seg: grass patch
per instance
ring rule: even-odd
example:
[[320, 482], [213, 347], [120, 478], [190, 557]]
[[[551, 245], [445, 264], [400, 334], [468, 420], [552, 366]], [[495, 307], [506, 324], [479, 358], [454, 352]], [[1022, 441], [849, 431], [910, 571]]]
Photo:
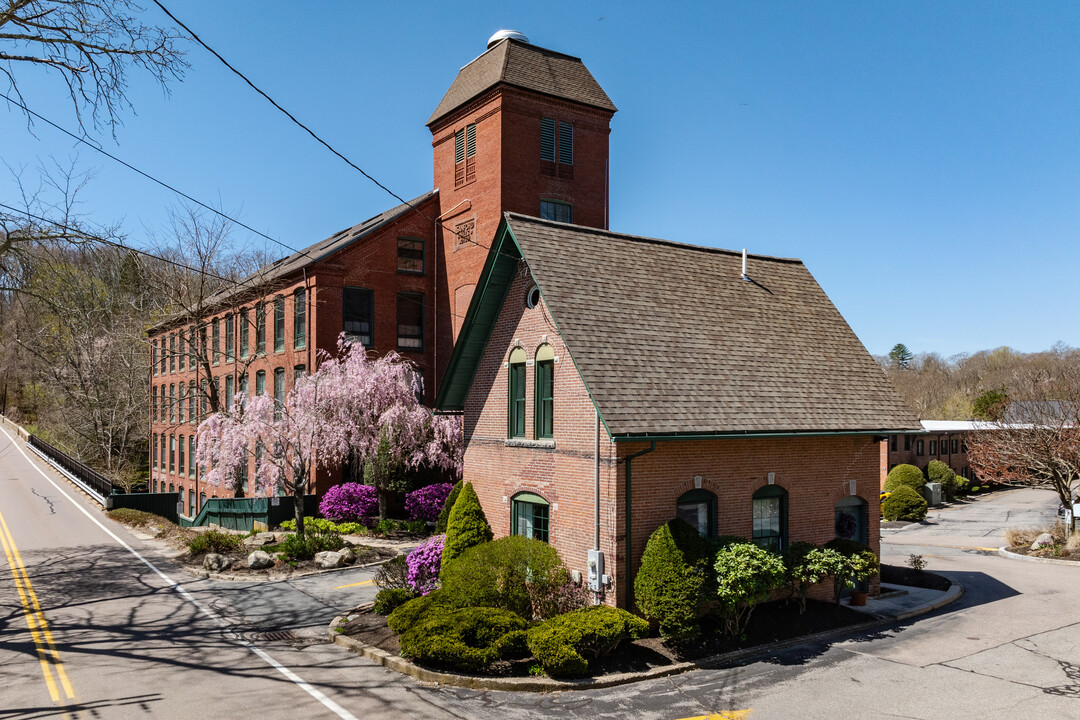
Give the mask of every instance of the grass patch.
[[211, 530], [197, 535], [189, 541], [188, 546], [191, 556], [197, 556], [209, 552], [221, 554], [226, 554], [240, 550], [242, 546], [243, 536], [226, 533], [215, 530]]
[[1029, 528], [1006, 528], [1004, 532], [1004, 540], [1009, 547], [1030, 547], [1040, 534], [1048, 533], [1052, 536], [1054, 545], [1063, 545], [1068, 541], [1064, 524], [1056, 521], [1053, 525], [1046, 525]]
[[107, 512], [107, 516], [111, 519], [120, 523], [134, 527], [144, 527], [151, 524], [164, 525], [172, 524], [163, 517], [147, 512], [130, 508], [118, 508]]

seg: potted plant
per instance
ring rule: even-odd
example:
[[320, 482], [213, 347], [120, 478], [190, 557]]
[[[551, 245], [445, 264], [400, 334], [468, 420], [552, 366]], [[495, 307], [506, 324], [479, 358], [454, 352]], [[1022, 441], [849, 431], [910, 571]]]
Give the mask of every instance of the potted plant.
[[866, 605], [867, 591], [856, 589], [860, 583], [868, 582], [878, 571], [879, 567], [878, 559], [872, 551], [864, 550], [847, 557], [849, 572], [845, 580], [846, 586], [852, 588], [850, 605], [857, 606], [862, 606]]

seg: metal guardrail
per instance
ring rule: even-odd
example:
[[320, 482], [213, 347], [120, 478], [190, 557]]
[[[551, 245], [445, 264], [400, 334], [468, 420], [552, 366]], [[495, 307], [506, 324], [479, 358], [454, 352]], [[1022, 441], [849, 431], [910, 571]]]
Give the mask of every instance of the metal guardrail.
[[112, 483], [105, 477], [80, 461], [68, 455], [31, 433], [28, 437], [27, 443], [30, 448], [43, 457], [62, 472], [80, 485], [104, 505], [112, 492]]

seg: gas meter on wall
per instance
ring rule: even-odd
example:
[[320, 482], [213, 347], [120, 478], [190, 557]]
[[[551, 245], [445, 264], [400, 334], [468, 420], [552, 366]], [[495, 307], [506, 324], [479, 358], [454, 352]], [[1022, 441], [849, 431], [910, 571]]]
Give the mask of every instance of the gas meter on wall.
[[603, 590], [602, 583], [602, 578], [604, 574], [604, 555], [602, 551], [596, 550], [588, 550], [588, 588], [595, 592], [599, 592]]

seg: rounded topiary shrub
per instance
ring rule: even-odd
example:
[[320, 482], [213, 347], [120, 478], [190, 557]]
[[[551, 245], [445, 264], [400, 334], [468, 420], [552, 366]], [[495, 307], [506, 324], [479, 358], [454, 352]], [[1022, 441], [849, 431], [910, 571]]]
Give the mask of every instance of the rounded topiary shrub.
[[887, 492], [895, 492], [898, 487], [902, 485], [909, 487], [918, 493], [925, 484], [925, 478], [921, 470], [913, 465], [905, 464], [900, 464], [891, 470], [888, 475], [885, 482], [884, 489]]
[[393, 610], [387, 618], [387, 624], [392, 631], [399, 635], [404, 634], [419, 622], [433, 608], [443, 606], [453, 606], [448, 597], [439, 589], [426, 595], [412, 599]]
[[442, 557], [442, 566], [444, 570], [450, 562], [461, 555], [469, 548], [492, 540], [493, 534], [475, 491], [470, 483], [465, 483], [449, 515]]
[[648, 540], [634, 584], [634, 594], [637, 606], [647, 618], [658, 623], [662, 634], [669, 637], [688, 637], [698, 633], [708, 569], [709, 545], [691, 525], [679, 519], [674, 519], [657, 528]]
[[782, 586], [786, 578], [785, 565], [780, 555], [751, 542], [730, 544], [717, 552], [714, 564], [716, 574], [717, 592], [726, 633], [730, 639], [738, 639], [745, 630], [752, 611], [756, 605], [766, 600], [772, 591]]
[[432, 607], [415, 625], [399, 637], [402, 656], [423, 664], [446, 669], [475, 672], [498, 660], [523, 654], [526, 648], [526, 631], [529, 625], [524, 619], [510, 611], [487, 607], [452, 608], [445, 606]]
[[599, 605], [557, 616], [529, 630], [527, 636], [528, 648], [547, 674], [553, 677], [579, 677], [587, 674], [589, 660], [612, 653], [622, 642], [643, 637], [648, 634], [649, 627], [647, 622], [623, 610]]
[[925, 518], [927, 510], [927, 502], [918, 492], [907, 486], [901, 485], [882, 503], [882, 515], [887, 520], [906, 520], [919, 521]]
[[545, 542], [519, 536], [510, 536], [469, 548], [452, 563], [443, 566], [441, 578], [442, 592], [460, 606], [503, 608], [527, 619], [541, 619], [552, 613], [555, 600], [571, 579], [555, 549]]
[[435, 532], [438, 534], [446, 534], [449, 515], [461, 491], [463, 481], [459, 481], [454, 484], [451, 491], [445, 500], [436, 520]]
[[454, 486], [448, 483], [439, 483], [420, 488], [406, 495], [405, 509], [411, 519], [426, 521], [436, 521], [446, 501]]
[[329, 488], [321, 500], [319, 506], [319, 511], [323, 516], [336, 522], [349, 521], [360, 521], [378, 514], [378, 499], [376, 489], [372, 486], [355, 483], [344, 483]]
[[388, 589], [381, 589], [376, 596], [372, 608], [375, 613], [386, 616], [405, 603], [415, 597], [411, 591], [404, 589]]

